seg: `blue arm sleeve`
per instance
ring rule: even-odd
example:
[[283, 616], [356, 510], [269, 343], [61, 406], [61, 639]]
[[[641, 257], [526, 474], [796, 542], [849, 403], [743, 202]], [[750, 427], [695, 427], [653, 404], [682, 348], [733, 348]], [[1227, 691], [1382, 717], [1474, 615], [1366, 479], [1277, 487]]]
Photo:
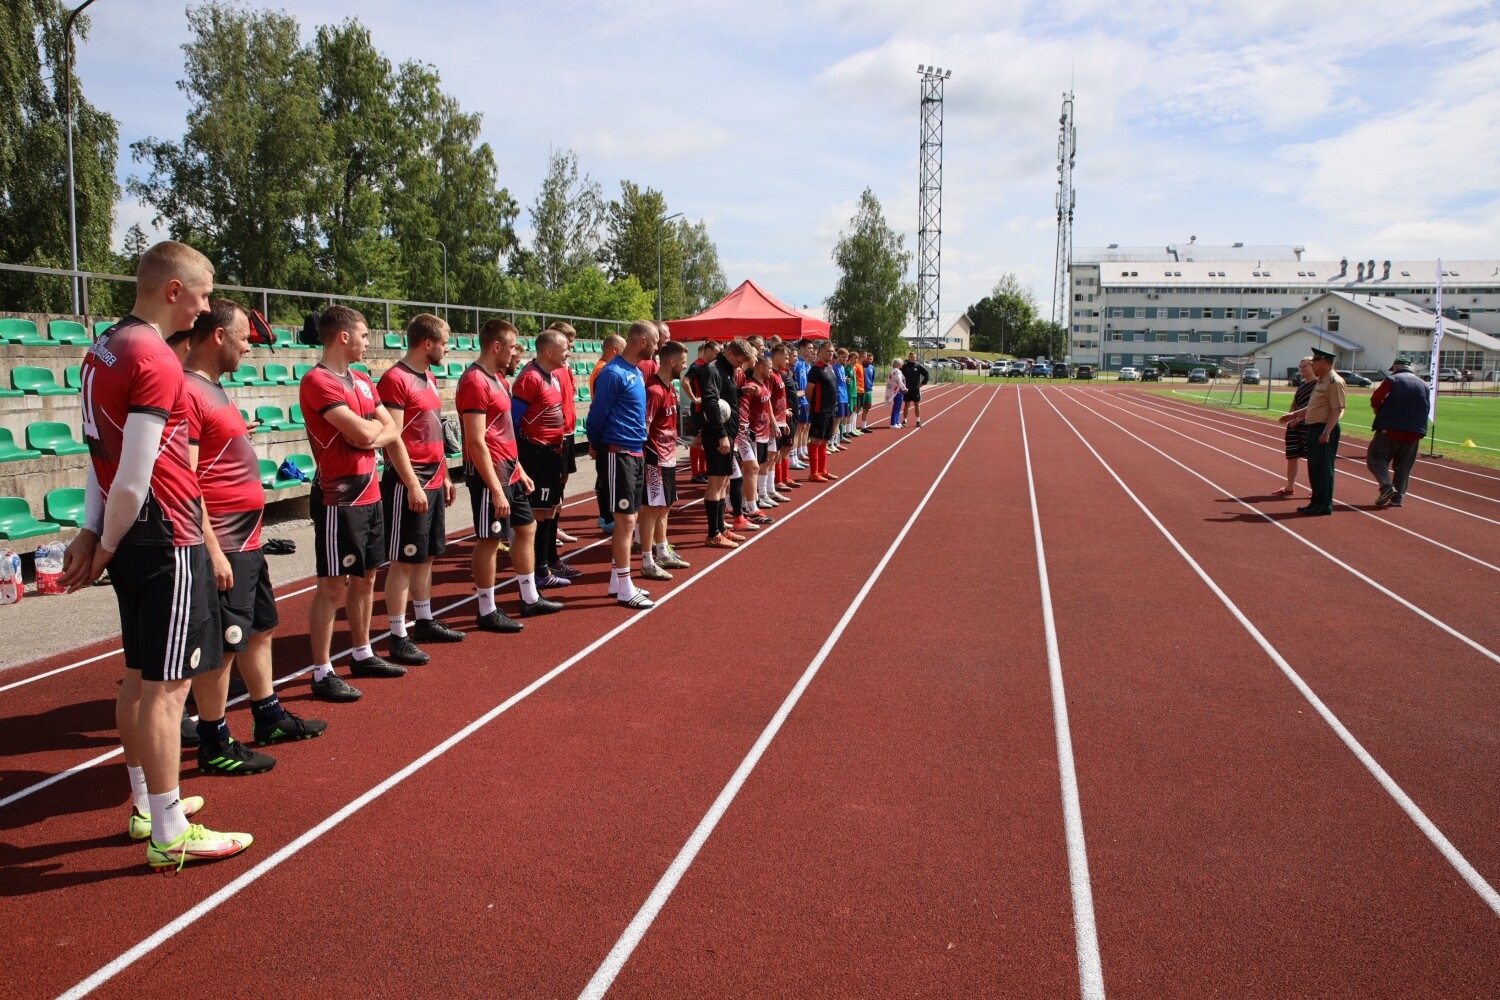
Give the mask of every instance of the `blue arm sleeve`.
[[617, 390], [614, 373], [606, 366], [597, 376], [590, 406], [585, 423], [586, 436], [591, 446], [597, 448], [601, 442], [602, 435], [605, 430]]
[[511, 405], [511, 417], [517, 438], [519, 439], [521, 435], [521, 429], [523, 420], [528, 408], [526, 402], [512, 396]]

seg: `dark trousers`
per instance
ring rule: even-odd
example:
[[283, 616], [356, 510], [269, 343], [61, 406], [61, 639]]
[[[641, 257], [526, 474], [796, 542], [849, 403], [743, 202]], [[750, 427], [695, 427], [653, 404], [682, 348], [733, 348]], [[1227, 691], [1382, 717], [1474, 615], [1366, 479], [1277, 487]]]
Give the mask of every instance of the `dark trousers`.
[[1367, 465], [1379, 484], [1382, 490], [1393, 488], [1398, 494], [1406, 494], [1411, 471], [1418, 456], [1421, 441], [1398, 442], [1377, 431], [1371, 440], [1367, 453]]
[[1312, 492], [1312, 497], [1308, 505], [1315, 512], [1331, 512], [1333, 507], [1335, 464], [1340, 435], [1339, 425], [1335, 424], [1330, 431], [1328, 442], [1322, 445], [1319, 440], [1323, 433], [1326, 424], [1306, 424], [1306, 438], [1308, 474]]

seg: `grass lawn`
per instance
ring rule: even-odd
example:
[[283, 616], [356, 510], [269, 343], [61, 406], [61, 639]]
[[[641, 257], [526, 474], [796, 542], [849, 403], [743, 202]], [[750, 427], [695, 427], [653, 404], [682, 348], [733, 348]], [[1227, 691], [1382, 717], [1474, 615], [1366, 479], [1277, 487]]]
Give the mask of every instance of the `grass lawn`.
[[[1473, 394], [1445, 393], [1439, 390], [1435, 432], [1430, 436], [1445, 457], [1500, 469], [1500, 394]], [[1245, 386], [1243, 402], [1232, 406], [1228, 403], [1232, 388], [1220, 387], [1207, 394], [1199, 387], [1184, 387], [1151, 389], [1155, 393], [1187, 401], [1225, 407], [1273, 421], [1290, 407], [1295, 393], [1289, 389], [1272, 389], [1268, 406], [1264, 387]], [[1350, 389], [1349, 403], [1342, 425], [1347, 432], [1362, 437], [1369, 437], [1374, 415], [1368, 404], [1369, 390]], [[1465, 441], [1472, 441], [1475, 447], [1463, 447]], [[1427, 452], [1428, 444], [1424, 442], [1423, 455]]]

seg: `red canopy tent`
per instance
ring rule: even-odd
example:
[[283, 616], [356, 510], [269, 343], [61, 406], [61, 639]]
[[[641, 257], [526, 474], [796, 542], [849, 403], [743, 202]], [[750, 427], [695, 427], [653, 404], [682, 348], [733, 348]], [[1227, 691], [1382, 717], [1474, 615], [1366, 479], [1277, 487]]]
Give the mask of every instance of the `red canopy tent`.
[[669, 322], [672, 338], [678, 341], [727, 341], [756, 333], [767, 337], [775, 335], [785, 340], [804, 338], [830, 338], [830, 325], [784, 304], [766, 292], [752, 281], [746, 280], [723, 299], [698, 315]]

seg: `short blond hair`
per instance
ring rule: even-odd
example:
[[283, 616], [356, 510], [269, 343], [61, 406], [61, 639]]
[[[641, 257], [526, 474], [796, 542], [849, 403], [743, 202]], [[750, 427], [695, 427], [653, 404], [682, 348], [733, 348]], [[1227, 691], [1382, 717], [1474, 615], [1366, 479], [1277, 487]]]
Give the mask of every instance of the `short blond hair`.
[[205, 255], [186, 244], [174, 241], [163, 241], [151, 247], [141, 256], [137, 269], [137, 286], [139, 290], [152, 291], [162, 288], [173, 279], [186, 283], [191, 280], [204, 277], [212, 280], [215, 273], [213, 265]]

